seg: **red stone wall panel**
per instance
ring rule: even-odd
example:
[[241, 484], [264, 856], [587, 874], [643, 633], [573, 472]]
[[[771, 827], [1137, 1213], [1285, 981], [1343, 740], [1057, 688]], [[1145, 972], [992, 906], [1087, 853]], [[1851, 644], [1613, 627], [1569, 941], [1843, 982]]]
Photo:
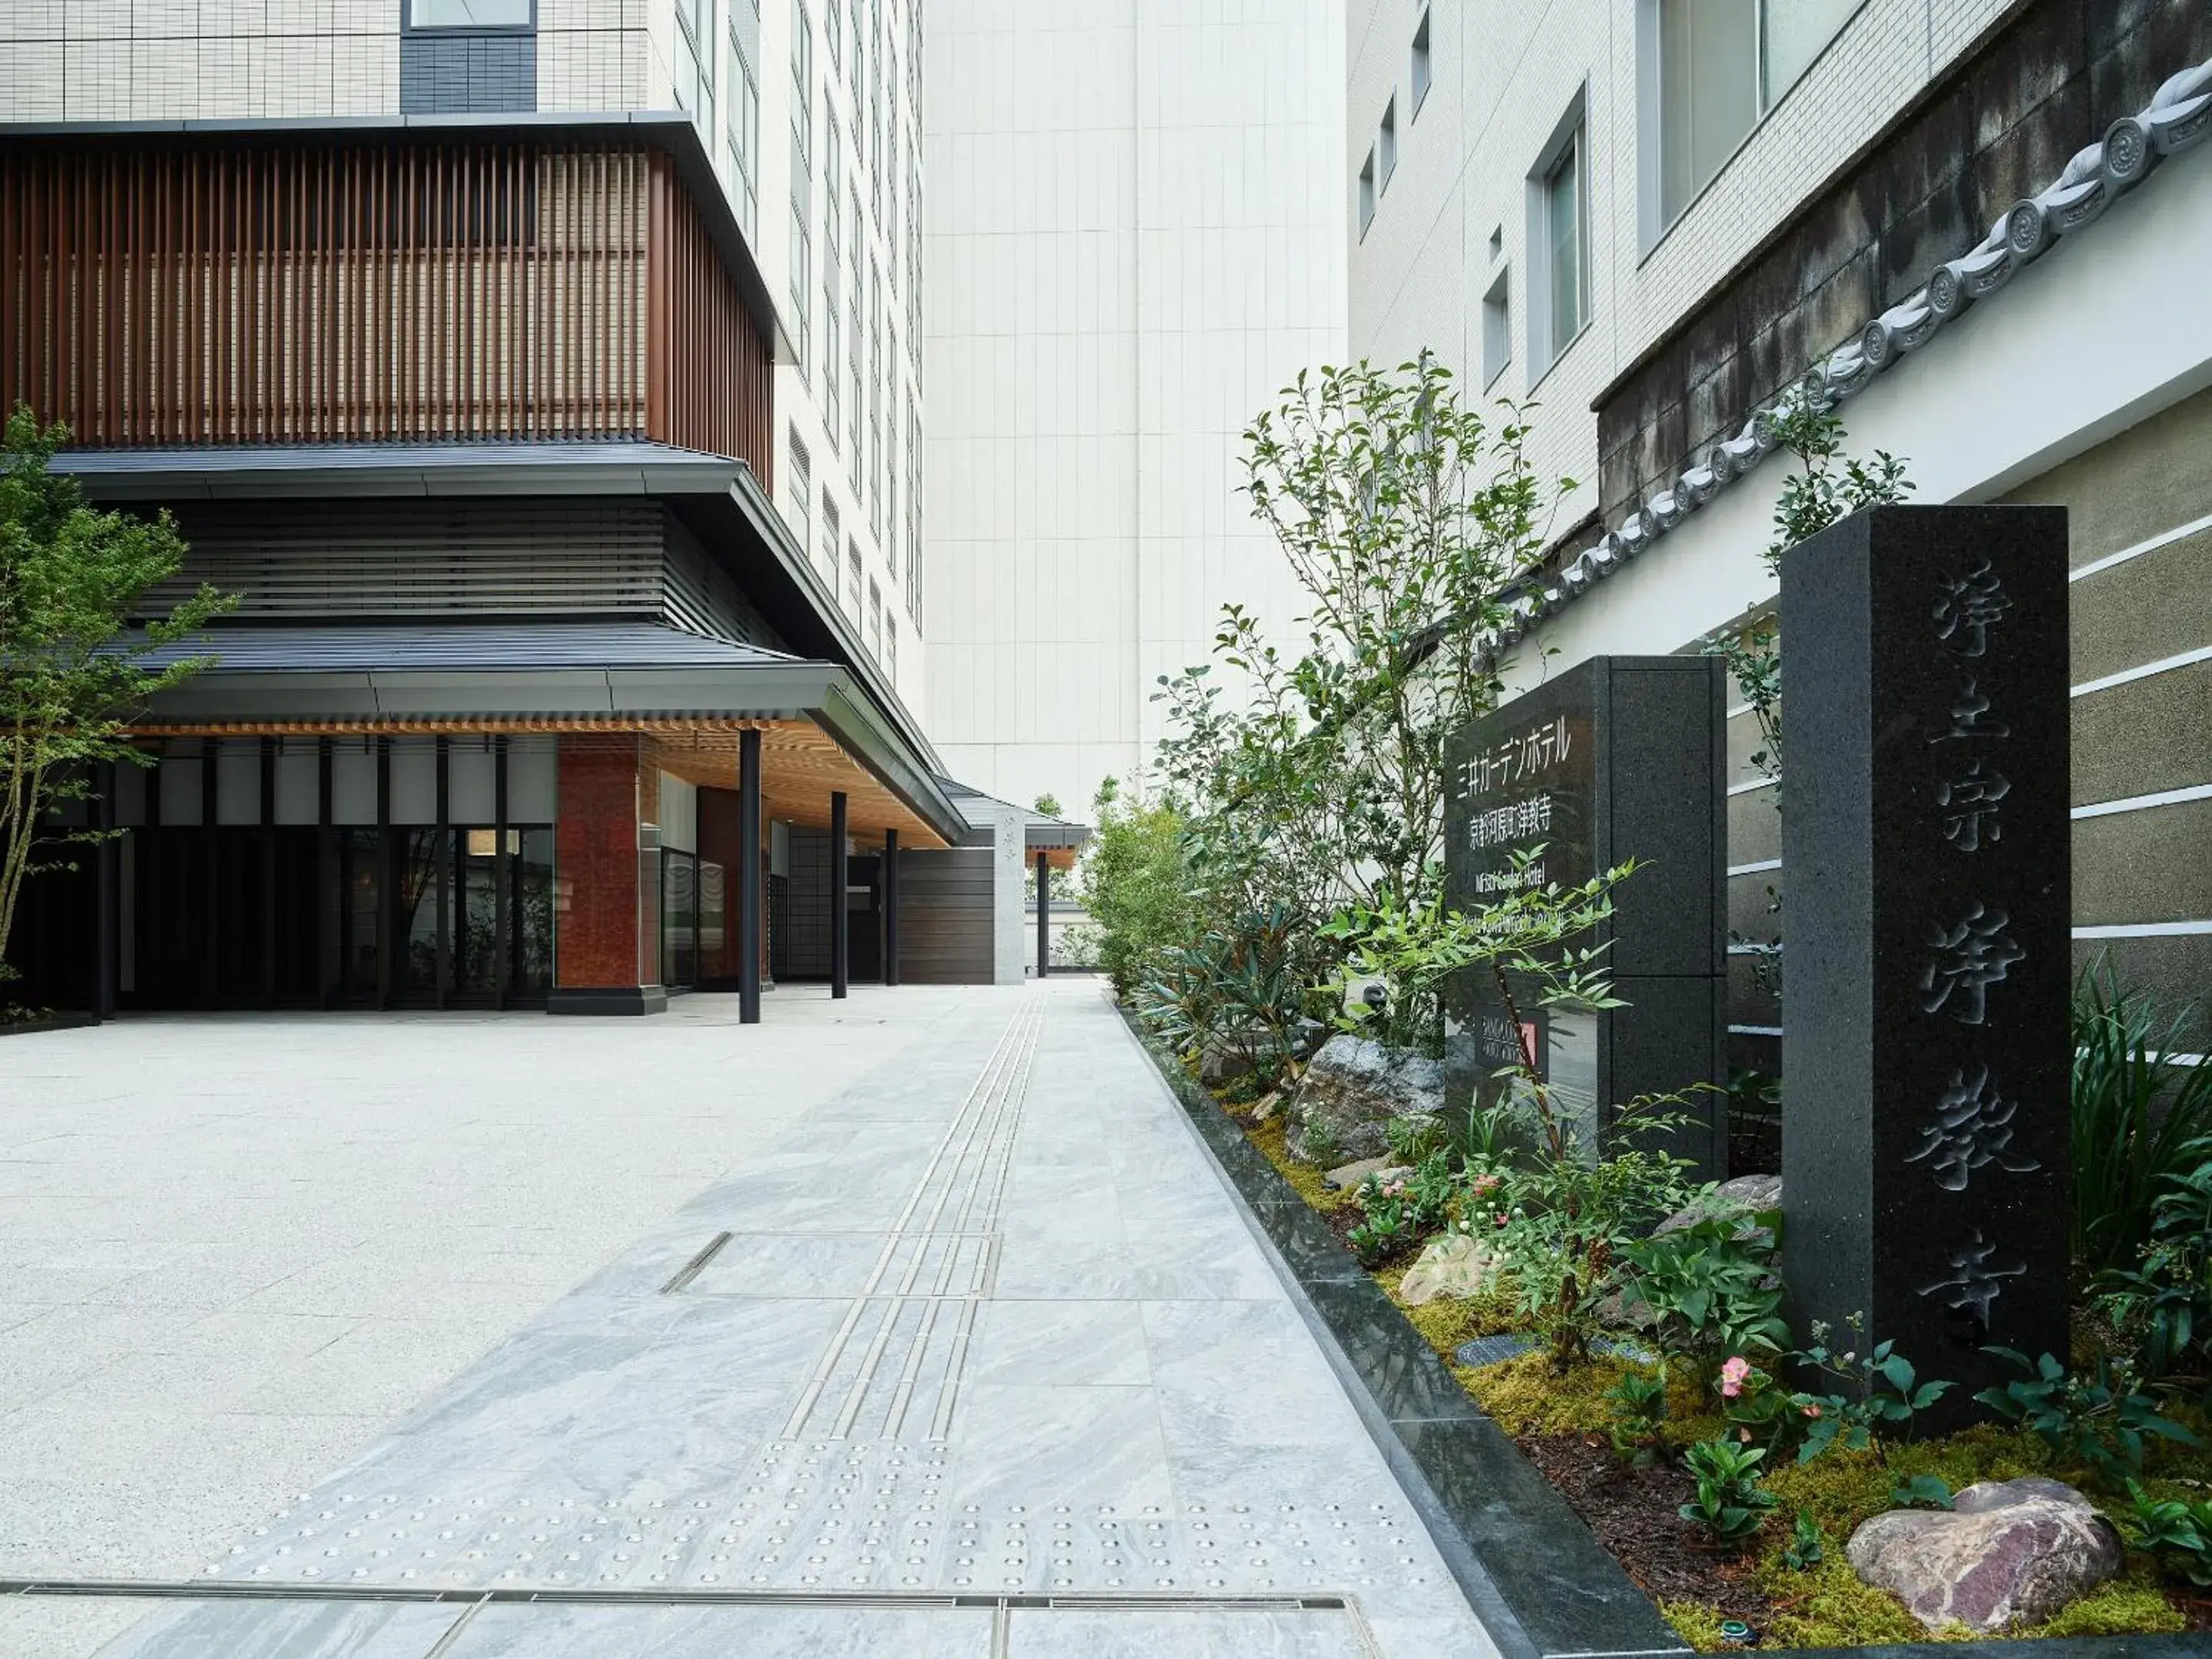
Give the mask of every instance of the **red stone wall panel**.
[[560, 739], [557, 775], [556, 984], [562, 988], [605, 988], [636, 986], [639, 980], [639, 740], [634, 738], [564, 736]]

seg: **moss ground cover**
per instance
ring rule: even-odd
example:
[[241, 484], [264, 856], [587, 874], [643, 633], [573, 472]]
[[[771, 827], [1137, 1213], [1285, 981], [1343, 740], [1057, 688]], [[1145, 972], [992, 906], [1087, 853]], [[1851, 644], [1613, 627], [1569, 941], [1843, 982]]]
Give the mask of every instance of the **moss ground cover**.
[[[1964, 1631], [1933, 1638], [1892, 1595], [1859, 1582], [1844, 1555], [1844, 1544], [1861, 1522], [1892, 1507], [1893, 1484], [1915, 1475], [1937, 1476], [1954, 1492], [1977, 1482], [2043, 1474], [2080, 1486], [2115, 1510], [2124, 1506], [2087, 1466], [2057, 1456], [2027, 1430], [1986, 1424], [1940, 1439], [1892, 1444], [1887, 1452], [1833, 1450], [1807, 1464], [1782, 1459], [1765, 1478], [1779, 1506], [1747, 1548], [1732, 1556], [1710, 1547], [1672, 1510], [1692, 1485], [1674, 1461], [1680, 1448], [1728, 1431], [1699, 1381], [1681, 1366], [1668, 1374], [1663, 1457], [1624, 1472], [1609, 1437], [1616, 1420], [1610, 1394], [1629, 1376], [1655, 1376], [1658, 1368], [1595, 1355], [1561, 1368], [1546, 1348], [1480, 1368], [1458, 1364], [1457, 1349], [1475, 1337], [1528, 1329], [1529, 1321], [1511, 1296], [1501, 1292], [1409, 1305], [1401, 1293], [1410, 1256], [1370, 1273], [1485, 1413], [1511, 1433], [1655, 1600], [1684, 1640], [1700, 1651], [1734, 1650], [1721, 1635], [1723, 1619], [1750, 1623], [1765, 1649], [1860, 1646], [1937, 1639], [1971, 1643]], [[2106, 1635], [2212, 1628], [2212, 1603], [2161, 1577], [2155, 1560], [2131, 1550], [2126, 1571], [2041, 1626], [2008, 1633], [2014, 1638]], [[1224, 1104], [1261, 1154], [1340, 1234], [1362, 1212], [1356, 1194], [1322, 1187], [1321, 1170], [1291, 1156], [1280, 1114], [1255, 1124]], [[2212, 1432], [2195, 1447], [2156, 1441], [2148, 1449], [2142, 1486], [2150, 1497], [2199, 1500], [2212, 1492]], [[1819, 1531], [1820, 1559], [1800, 1567], [1790, 1559], [1794, 1523], [1801, 1514]], [[2202, 1413], [2181, 1407], [2173, 1413], [2193, 1430], [2207, 1430]]]

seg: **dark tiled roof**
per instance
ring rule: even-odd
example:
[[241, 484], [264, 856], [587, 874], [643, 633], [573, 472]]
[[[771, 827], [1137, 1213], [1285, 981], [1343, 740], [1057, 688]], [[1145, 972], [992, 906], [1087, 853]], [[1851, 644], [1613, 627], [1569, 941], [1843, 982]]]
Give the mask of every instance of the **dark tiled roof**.
[[215, 672], [341, 672], [374, 671], [486, 671], [757, 667], [801, 663], [805, 659], [644, 623], [465, 624], [215, 628], [183, 644], [157, 651], [147, 659], [155, 663], [205, 653], [219, 658]]
[[1090, 826], [1040, 812], [991, 796], [957, 781], [939, 775], [937, 782], [972, 829], [985, 829], [994, 821], [994, 808], [1011, 807], [1024, 816], [1026, 844], [1033, 848], [1079, 847], [1091, 834]]

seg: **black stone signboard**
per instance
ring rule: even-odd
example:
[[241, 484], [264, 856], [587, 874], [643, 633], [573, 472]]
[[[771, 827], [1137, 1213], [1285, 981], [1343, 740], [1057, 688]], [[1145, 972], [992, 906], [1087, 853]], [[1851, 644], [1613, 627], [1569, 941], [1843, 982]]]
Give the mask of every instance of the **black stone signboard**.
[[1894, 507], [1858, 514], [1790, 551], [1781, 574], [1789, 695], [1783, 833], [1790, 887], [1783, 1040], [1784, 1260], [1794, 1330], [1863, 1314], [1868, 1341], [1892, 1340], [1923, 1376], [1955, 1381], [1932, 1427], [1972, 1417], [1974, 1391], [2018, 1374], [1982, 1351], [1989, 1344], [2068, 1355], [2069, 875], [2067, 532], [2062, 508]]
[[[1575, 886], [1634, 856], [1645, 865], [1616, 890], [1616, 914], [1591, 942], [1610, 941], [1605, 961], [1622, 1008], [1595, 1013], [1549, 1013], [1523, 1006], [1520, 1013], [1557, 1106], [1581, 1118], [1585, 1146], [1609, 1125], [1611, 1109], [1633, 1097], [1725, 1079], [1724, 672], [1713, 658], [1608, 656], [1588, 659], [1466, 728], [1448, 744], [1447, 890], [1450, 903], [1465, 911], [1498, 902], [1522, 884]], [[1449, 988], [1447, 1058], [1455, 1098], [1486, 1103], [1497, 1097], [1496, 1070], [1514, 1063], [1520, 1035], [1492, 982], [1471, 973]], [[1715, 1179], [1725, 1176], [1725, 1112], [1717, 1095], [1700, 1098], [1703, 1122], [1661, 1141]], [[1516, 872], [1513, 854], [1541, 847], [1540, 860]]]

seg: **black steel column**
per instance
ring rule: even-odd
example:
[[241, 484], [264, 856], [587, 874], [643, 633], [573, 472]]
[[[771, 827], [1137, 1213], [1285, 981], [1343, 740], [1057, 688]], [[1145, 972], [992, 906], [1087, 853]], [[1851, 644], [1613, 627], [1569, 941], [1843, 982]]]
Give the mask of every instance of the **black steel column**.
[[114, 762], [104, 763], [100, 772], [100, 796], [94, 805], [94, 824], [103, 834], [97, 846], [96, 879], [96, 927], [93, 1013], [102, 1021], [115, 1016], [119, 973], [119, 842], [117, 834], [114, 794], [118, 768]]
[[1036, 870], [1038, 908], [1036, 938], [1037, 951], [1036, 975], [1041, 980], [1048, 973], [1049, 935], [1050, 868], [1048, 854], [1041, 850], [1036, 855]]
[[762, 813], [762, 732], [757, 728], [747, 728], [740, 735], [738, 792], [739, 804], [736, 946], [741, 1024], [757, 1024], [761, 1018], [763, 921], [763, 897], [761, 864]]
[[831, 998], [845, 999], [849, 992], [849, 933], [848, 831], [848, 795], [843, 792], [831, 793], [830, 848], [830, 903]]
[[883, 983], [889, 988], [899, 985], [898, 899], [899, 896], [899, 855], [898, 836], [896, 830], [885, 830], [883, 854]]
[[433, 849], [435, 874], [435, 1000], [440, 1009], [447, 1006], [452, 980], [450, 899], [454, 884], [450, 879], [453, 848], [449, 823], [449, 738], [442, 734], [435, 738], [435, 833]]
[[336, 994], [343, 957], [343, 924], [347, 896], [343, 886], [337, 836], [333, 825], [333, 739], [324, 737], [318, 738], [318, 878], [317, 978], [319, 1006], [329, 1008]]
[[398, 920], [397, 863], [391, 817], [391, 781], [392, 739], [386, 736], [376, 738], [377, 857], [379, 874], [377, 903], [376, 994], [379, 1008], [390, 1007], [394, 980], [393, 963]]
[[495, 924], [493, 980], [495, 1007], [505, 1008], [508, 990], [515, 976], [511, 943], [511, 882], [514, 872], [507, 849], [508, 791], [508, 738], [502, 734], [495, 738], [495, 853], [494, 857]]
[[205, 918], [204, 999], [208, 1006], [218, 1004], [221, 999], [221, 964], [220, 943], [226, 921], [222, 912], [220, 872], [218, 741], [213, 738], [202, 739], [202, 830], [203, 834]]
[[276, 773], [277, 738], [264, 736], [261, 740], [258, 778], [261, 865], [261, 935], [260, 1000], [264, 1008], [273, 1008], [276, 1001], [277, 841], [276, 824]]

